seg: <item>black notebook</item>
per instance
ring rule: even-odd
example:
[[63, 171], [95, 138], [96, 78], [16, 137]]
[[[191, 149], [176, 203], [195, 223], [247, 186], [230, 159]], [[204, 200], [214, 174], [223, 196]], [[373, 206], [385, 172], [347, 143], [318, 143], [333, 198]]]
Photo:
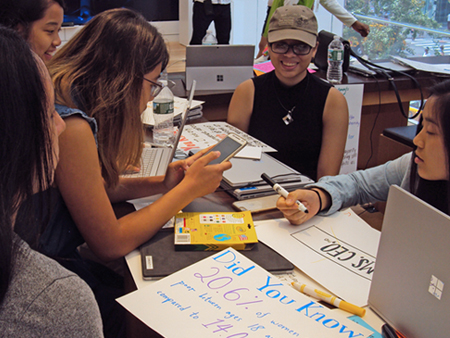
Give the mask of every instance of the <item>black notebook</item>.
[[[143, 276], [144, 280], [149, 280], [160, 279], [218, 252], [216, 251], [175, 251], [174, 242], [174, 229], [162, 229], [147, 242], [140, 247]], [[282, 256], [261, 242], [258, 242], [252, 250], [244, 251], [239, 251], [244, 255], [266, 270], [274, 274], [280, 274], [289, 272], [294, 269], [294, 265]]]

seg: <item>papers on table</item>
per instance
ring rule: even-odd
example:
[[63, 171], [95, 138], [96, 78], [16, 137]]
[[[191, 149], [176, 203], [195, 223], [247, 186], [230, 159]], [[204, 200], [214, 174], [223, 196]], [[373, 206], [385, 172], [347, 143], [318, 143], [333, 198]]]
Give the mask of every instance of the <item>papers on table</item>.
[[297, 291], [260, 267], [232, 248], [220, 252], [135, 292], [122, 297], [117, 300], [124, 307], [143, 322], [165, 337], [259, 337], [370, 337], [371, 331], [347, 319], [339, 313], [330, 310]]
[[[142, 122], [146, 125], [153, 126], [154, 124], [153, 109], [153, 101], [149, 101], [147, 105], [147, 109], [143, 112], [141, 116]], [[175, 117], [183, 113], [184, 110], [187, 103], [187, 99], [178, 97], [174, 97], [174, 117]], [[203, 101], [193, 100], [191, 104], [191, 110], [195, 108], [200, 108], [200, 106], [205, 102]]]
[[255, 222], [258, 239], [279, 253], [310, 277], [337, 296], [360, 307], [367, 305], [368, 296], [379, 242], [380, 232], [371, 227], [357, 216], [350, 208], [345, 211], [339, 212], [327, 217], [317, 216], [300, 226], [291, 225], [286, 219], [278, 219]]
[[424, 62], [416, 61], [405, 58], [397, 57], [398, 56], [393, 57], [393, 58], [402, 64], [409, 66], [417, 70], [422, 71], [433, 73], [450, 75], [450, 66], [448, 63], [436, 64], [432, 64]]
[[197, 149], [203, 149], [218, 142], [230, 133], [234, 133], [242, 137], [248, 142], [245, 148], [235, 156], [244, 158], [261, 159], [261, 152], [273, 152], [277, 150], [253, 137], [233, 126], [225, 122], [207, 122], [205, 123], [198, 123], [185, 126], [181, 139], [179, 143], [179, 148], [186, 152]]
[[[286, 219], [278, 219], [255, 222], [258, 239], [282, 255], [308, 276], [324, 288], [341, 298], [360, 307], [366, 306], [378, 247], [380, 232], [371, 227], [357, 216], [350, 208], [327, 217], [317, 216], [300, 226], [291, 225]], [[150, 198], [132, 201], [138, 209], [151, 203]], [[135, 274], [140, 276], [140, 265], [136, 265], [139, 272]]]
[[262, 74], [270, 72], [270, 71], [274, 70], [274, 67], [271, 61], [270, 60], [256, 64], [254, 64], [253, 68], [257, 75], [262, 75]]

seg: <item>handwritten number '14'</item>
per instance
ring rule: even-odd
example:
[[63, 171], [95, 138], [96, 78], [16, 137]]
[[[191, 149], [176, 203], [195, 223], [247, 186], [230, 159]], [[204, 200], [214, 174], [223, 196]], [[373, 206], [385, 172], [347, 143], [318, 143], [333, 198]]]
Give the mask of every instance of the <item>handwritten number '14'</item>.
[[[234, 326], [230, 324], [224, 324], [222, 325], [218, 324], [224, 322], [224, 320], [220, 319], [217, 320], [217, 321], [207, 324], [201, 324], [205, 327], [216, 324], [216, 325], [218, 329], [212, 332], [215, 333], [222, 331], [228, 332], [227, 330], [232, 328]], [[226, 337], [229, 338], [244, 338], [248, 336], [248, 333], [244, 333], [237, 333]]]

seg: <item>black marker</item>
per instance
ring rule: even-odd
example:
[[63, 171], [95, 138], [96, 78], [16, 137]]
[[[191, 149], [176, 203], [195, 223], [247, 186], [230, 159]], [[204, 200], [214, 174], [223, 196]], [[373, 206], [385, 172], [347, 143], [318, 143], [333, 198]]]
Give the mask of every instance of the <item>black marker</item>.
[[[263, 173], [260, 177], [269, 184], [277, 193], [285, 198], [287, 198], [287, 197], [289, 193], [282, 187], [277, 183], [270, 178], [267, 174]], [[299, 210], [303, 212], [306, 213], [310, 212], [308, 210], [300, 201], [296, 200], [296, 203], [298, 207], [298, 211]]]

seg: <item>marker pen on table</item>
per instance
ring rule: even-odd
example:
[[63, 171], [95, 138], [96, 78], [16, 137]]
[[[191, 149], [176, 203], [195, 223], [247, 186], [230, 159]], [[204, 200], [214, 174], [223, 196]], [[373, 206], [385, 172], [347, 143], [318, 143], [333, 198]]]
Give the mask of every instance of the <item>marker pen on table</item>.
[[[287, 197], [289, 193], [282, 187], [277, 183], [270, 178], [267, 174], [263, 173], [260, 177], [269, 184], [277, 193], [285, 198], [287, 198]], [[296, 203], [298, 207], [298, 211], [299, 210], [303, 212], [306, 213], [310, 212], [308, 210], [300, 201], [296, 200]]]
[[327, 303], [353, 314], [363, 317], [365, 314], [366, 310], [362, 308], [347, 302], [336, 297], [319, 290], [315, 289], [304, 284], [300, 282], [301, 283], [295, 282], [291, 282], [292, 286], [297, 290], [305, 294], [315, 298], [326, 302]]

